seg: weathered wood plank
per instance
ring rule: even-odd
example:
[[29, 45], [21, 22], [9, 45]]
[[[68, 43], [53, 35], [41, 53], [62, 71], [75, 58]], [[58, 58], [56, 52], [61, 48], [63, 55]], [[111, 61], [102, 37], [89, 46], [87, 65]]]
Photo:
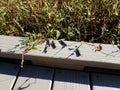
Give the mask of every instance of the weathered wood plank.
[[23, 69], [22, 69], [20, 73], [17, 81], [13, 90], [24, 90], [22, 89], [27, 90], [50, 90], [52, 82], [53, 70], [54, 69], [45, 68], [34, 66], [29, 66], [25, 65]]
[[0, 62], [0, 90], [11, 90], [15, 81], [17, 74], [18, 74], [19, 68], [17, 64], [12, 64], [4, 63]]
[[120, 90], [120, 76], [114, 75], [106, 75], [108, 74], [104, 75], [106, 74], [102, 74], [94, 73], [96, 74], [92, 74], [92, 78], [93, 90]]
[[88, 73], [77, 71], [63, 70], [59, 70], [57, 69], [55, 73], [55, 77], [53, 86], [53, 90], [90, 90], [89, 80], [89, 76]]
[[[43, 50], [45, 46], [45, 43], [41, 44], [43, 45], [39, 45], [37, 46], [41, 49], [39, 50], [31, 50], [27, 53], [25, 55], [25, 60], [31, 60], [33, 64], [38, 65], [48, 66], [53, 67], [63, 68], [76, 69], [83, 70], [85, 66], [92, 67], [104, 68], [111, 69], [120, 69], [120, 46], [114, 45], [105, 44], [101, 44], [103, 49], [102, 48], [102, 52], [98, 51], [95, 52], [95, 46], [97, 46], [100, 44], [85, 44], [84, 42], [84, 44], [80, 42], [76, 42], [66, 41], [64, 42], [68, 45], [67, 46], [63, 48], [58, 41], [55, 41], [56, 46], [58, 46], [55, 49], [49, 48], [47, 53], [43, 53]], [[0, 36], [0, 50], [1, 48], [0, 57], [1, 57], [17, 59], [21, 59], [21, 54], [23, 50], [19, 47], [15, 48], [16, 46], [17, 45], [21, 43], [25, 38], [21, 37], [17, 37], [3, 36], [4, 35]], [[75, 53], [72, 52], [75, 50], [76, 46], [77, 46], [81, 45], [79, 48], [81, 56], [80, 57], [76, 57]], [[73, 54], [73, 55], [70, 54], [74, 53]]]

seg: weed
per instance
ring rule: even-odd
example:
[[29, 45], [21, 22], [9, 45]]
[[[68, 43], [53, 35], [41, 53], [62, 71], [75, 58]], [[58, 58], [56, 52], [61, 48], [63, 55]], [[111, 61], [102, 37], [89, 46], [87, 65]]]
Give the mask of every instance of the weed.
[[100, 43], [120, 44], [119, 40], [116, 38], [120, 36], [120, 1], [118, 0], [0, 0], [0, 34], [10, 35], [21, 36], [28, 36], [26, 33], [28, 32], [34, 34], [40, 34], [47, 38], [60, 39], [79, 41], [95, 42]]

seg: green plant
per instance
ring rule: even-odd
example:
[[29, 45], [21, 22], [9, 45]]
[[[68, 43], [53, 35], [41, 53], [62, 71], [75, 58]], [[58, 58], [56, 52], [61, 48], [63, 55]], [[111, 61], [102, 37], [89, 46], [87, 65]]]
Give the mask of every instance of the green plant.
[[10, 35], [21, 36], [28, 36], [27, 32], [31, 33], [36, 35], [39, 34], [47, 38], [60, 39], [72, 40], [77, 41], [85, 41], [90, 42], [105, 43], [120, 44], [120, 42], [118, 42], [117, 37], [120, 37], [120, 1], [118, 0], [0, 0], [0, 34]]

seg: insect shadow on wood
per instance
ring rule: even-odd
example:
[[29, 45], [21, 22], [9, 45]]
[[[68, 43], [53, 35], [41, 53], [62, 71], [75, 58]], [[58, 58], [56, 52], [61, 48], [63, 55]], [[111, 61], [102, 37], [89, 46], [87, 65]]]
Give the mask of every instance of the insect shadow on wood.
[[77, 57], [81, 56], [80, 52], [77, 47], [74, 52], [75, 52], [76, 56]]
[[120, 50], [120, 46], [117, 46], [119, 50]]
[[[74, 50], [67, 58], [69, 58], [70, 56], [74, 55], [74, 52], [76, 54], [76, 57], [78, 57], [81, 56], [81, 54], [79, 50], [79, 47], [81, 47], [82, 44], [78, 46], [75, 46], [76, 48]], [[71, 50], [73, 50], [73, 48]], [[70, 48], [69, 49], [70, 49]]]
[[58, 54], [61, 50], [65, 48], [67, 45], [63, 40], [59, 40], [58, 42], [60, 43], [62, 47], [59, 51], [54, 54], [54, 55]]
[[68, 45], [62, 40], [57, 41], [63, 46], [61, 47], [64, 47]]
[[9, 48], [7, 52], [11, 53], [15, 53], [16, 50], [15, 49], [21, 45], [18, 44], [14, 46], [14, 47], [10, 49]]
[[52, 40], [51, 44], [50, 44], [53, 49], [57, 48], [56, 47], [55, 42]]
[[48, 49], [49, 46], [50, 48], [50, 42], [47, 38], [46, 40], [46, 44], [44, 49], [43, 52], [43, 53], [47, 53]]

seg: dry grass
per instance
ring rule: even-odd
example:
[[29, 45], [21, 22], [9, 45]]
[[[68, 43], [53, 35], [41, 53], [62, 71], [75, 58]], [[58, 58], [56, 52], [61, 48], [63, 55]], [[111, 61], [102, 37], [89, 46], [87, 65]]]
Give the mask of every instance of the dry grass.
[[81, 41], [81, 40], [89, 42], [109, 43], [116, 44], [120, 44], [119, 38], [120, 40], [120, 1], [118, 0], [0, 0], [0, 34], [11, 35], [20, 36], [24, 36], [40, 34], [48, 38], [60, 39], [63, 38], [67, 40]]

